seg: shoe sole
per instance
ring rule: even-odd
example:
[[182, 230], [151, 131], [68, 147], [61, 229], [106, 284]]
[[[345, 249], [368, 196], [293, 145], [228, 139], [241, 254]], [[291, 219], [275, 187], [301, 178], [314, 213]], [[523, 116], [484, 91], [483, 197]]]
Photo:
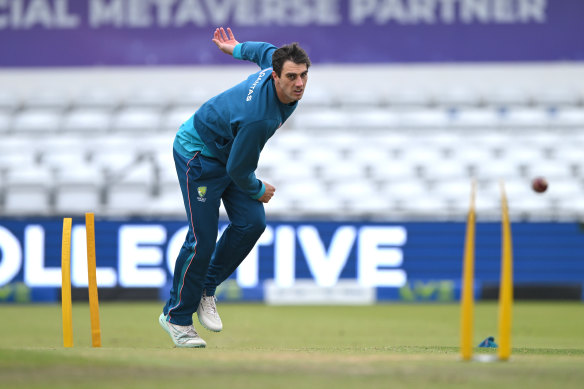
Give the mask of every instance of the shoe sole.
[[168, 333], [176, 347], [183, 348], [205, 348], [207, 344], [195, 345], [187, 345], [177, 344], [171, 334], [166, 323], [166, 319], [164, 314], [159, 315], [159, 323], [164, 330]]
[[209, 331], [216, 332], [221, 332], [222, 330], [222, 328], [218, 329], [215, 329], [211, 328], [204, 323], [201, 319], [201, 315], [200, 317], [198, 310], [197, 313], [197, 315], [199, 323], [206, 329]]

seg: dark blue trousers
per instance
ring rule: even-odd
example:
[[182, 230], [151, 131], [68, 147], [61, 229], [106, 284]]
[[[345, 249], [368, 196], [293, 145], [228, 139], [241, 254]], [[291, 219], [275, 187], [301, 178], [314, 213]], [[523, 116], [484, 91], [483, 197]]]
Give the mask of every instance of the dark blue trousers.
[[[187, 236], [176, 261], [170, 297], [164, 308], [164, 314], [169, 316], [169, 322], [180, 325], [192, 325], [192, 316], [198, 307], [203, 291], [208, 295], [214, 295], [216, 287], [231, 275], [252, 249], [265, 229], [266, 224], [263, 203], [251, 198], [232, 182], [226, 171], [225, 166], [215, 159], [202, 156], [198, 154], [189, 160], [174, 150], [174, 158], [189, 225]], [[222, 199], [230, 222], [219, 240], [217, 242], [219, 209]]]

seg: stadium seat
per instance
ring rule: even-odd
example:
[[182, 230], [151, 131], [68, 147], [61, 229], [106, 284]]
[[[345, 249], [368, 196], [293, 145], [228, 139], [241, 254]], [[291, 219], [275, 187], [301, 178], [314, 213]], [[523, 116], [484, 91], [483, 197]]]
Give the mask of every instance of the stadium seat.
[[307, 216], [316, 216], [341, 217], [345, 215], [345, 210], [343, 202], [339, 199], [335, 197], [320, 196], [313, 198], [305, 198], [294, 203], [295, 205], [294, 209], [296, 214], [303, 214]]
[[89, 134], [93, 137], [97, 133], [102, 133], [109, 130], [111, 123], [111, 116], [112, 114], [110, 110], [101, 108], [80, 108], [71, 111], [64, 116], [62, 127], [63, 131], [70, 132], [79, 132]]
[[507, 88], [491, 88], [485, 89], [482, 93], [484, 104], [500, 107], [517, 106], [527, 106], [530, 102], [530, 97], [528, 92], [519, 88], [509, 87]]
[[556, 114], [552, 116], [550, 124], [555, 128], [569, 128], [584, 129], [584, 108], [566, 107], [562, 107], [557, 110]]
[[462, 199], [465, 204], [465, 200], [470, 198], [472, 183], [471, 185], [472, 180], [465, 178], [453, 178], [446, 180], [446, 179], [437, 181], [432, 184], [431, 191], [432, 196], [436, 196], [451, 202], [460, 202]]
[[125, 107], [142, 108], [146, 108], [156, 110], [163, 110], [173, 99], [173, 93], [162, 87], [157, 88], [149, 87], [140, 87], [136, 88], [132, 88], [120, 94], [120, 104]]
[[402, 160], [397, 160], [393, 159], [384, 163], [374, 163], [369, 166], [369, 170], [371, 179], [380, 183], [384, 184], [407, 181], [418, 180], [418, 170], [416, 165]]
[[[529, 92], [511, 79], [503, 89], [482, 80], [465, 84], [443, 80], [427, 83], [428, 79], [409, 84], [398, 76], [389, 88], [372, 88], [366, 85], [358, 85], [349, 93], [338, 93], [340, 86], [331, 79], [313, 79], [297, 111], [271, 138], [262, 152], [257, 171], [258, 177], [275, 185], [278, 192], [265, 210], [275, 217], [332, 216], [378, 217], [465, 218], [471, 177], [478, 179], [477, 210], [495, 219], [500, 217], [499, 179], [503, 179], [519, 218], [547, 215], [577, 219], [584, 177], [584, 123], [583, 94], [568, 83], [543, 87], [535, 85]], [[217, 81], [200, 77], [188, 87], [176, 89], [165, 82], [136, 83], [133, 75], [127, 83], [92, 82], [74, 86], [77, 90], [51, 89], [49, 80], [35, 90], [11, 86], [0, 91], [0, 179], [2, 183], [0, 201], [11, 204], [11, 211], [19, 209], [15, 193], [39, 197], [39, 215], [79, 212], [93, 206], [109, 215], [137, 214], [182, 217], [183, 211], [172, 155], [172, 143], [178, 127], [204, 102], [217, 92]], [[531, 189], [531, 178], [544, 175], [551, 185], [546, 193], [537, 196]], [[29, 168], [42, 169], [51, 180], [40, 184], [27, 179]], [[35, 215], [34, 211], [23, 209], [22, 214]], [[13, 181], [22, 173], [23, 183]], [[232, 76], [239, 79], [241, 74], [235, 71]]]
[[500, 149], [513, 140], [508, 133], [503, 131], [494, 131], [490, 129], [483, 129], [477, 128], [471, 133], [464, 133], [462, 140], [468, 142], [468, 144], [476, 145], [480, 145], [482, 149], [493, 150]]
[[584, 197], [584, 188], [583, 184], [578, 180], [570, 179], [564, 180], [549, 180], [549, 185], [548, 189], [545, 193], [545, 197], [565, 202], [573, 201], [579, 198]]
[[151, 199], [154, 190], [155, 178], [154, 168], [148, 163], [141, 163], [120, 173], [123, 173], [111, 181], [107, 191], [106, 211], [128, 215], [139, 214], [148, 208], [148, 204]]
[[541, 130], [531, 130], [526, 133], [520, 138], [517, 135], [518, 143], [527, 145], [544, 150], [551, 151], [558, 142], [562, 142], [562, 135], [555, 131], [551, 131], [548, 129]]
[[30, 216], [35, 216], [39, 215], [43, 216], [50, 215], [52, 211], [50, 205], [50, 191], [44, 186], [32, 184], [16, 184], [14, 185], [6, 185], [4, 195], [5, 197], [3, 214], [11, 216], [21, 215]]
[[269, 139], [264, 148], [263, 152], [269, 149], [277, 149], [286, 150], [290, 152], [295, 152], [313, 144], [314, 137], [318, 135], [312, 132], [304, 131], [303, 130], [289, 129], [282, 127], [276, 131], [273, 137]]
[[[195, 108], [198, 107], [204, 103], [209, 99], [214, 96], [214, 92], [198, 85], [194, 88], [181, 89], [180, 93], [176, 93], [172, 95], [170, 103], [171, 103], [171, 106], [176, 106], [191, 107]], [[192, 112], [194, 113], [194, 109]]]
[[422, 181], [416, 179], [412, 179], [408, 181], [400, 181], [386, 182], [381, 188], [381, 192], [385, 194], [393, 201], [399, 201], [408, 202], [410, 199], [428, 195], [429, 191], [428, 186]]
[[34, 166], [36, 163], [36, 154], [33, 152], [22, 151], [24, 150], [16, 148], [11, 150], [0, 150], [0, 177], [2, 172], [2, 171], [6, 171], [17, 170], [22, 168]]
[[41, 164], [52, 169], [63, 172], [65, 175], [67, 170], [76, 169], [88, 163], [87, 160], [87, 155], [83, 149], [79, 150], [75, 148], [71, 148], [67, 150], [62, 150], [55, 148], [48, 148], [41, 156]]
[[320, 165], [320, 177], [327, 182], [354, 182], [356, 183], [361, 181], [365, 177], [367, 172], [364, 165], [353, 161], [341, 160], [334, 163], [325, 163]]
[[551, 151], [554, 160], [549, 162], [553, 164], [553, 161], [561, 161], [565, 163], [574, 164], [574, 166], [584, 166], [583, 153], [584, 147], [584, 143], [580, 144], [573, 141], [571, 142], [563, 142], [554, 146]]
[[401, 125], [399, 113], [388, 109], [380, 109], [382, 108], [374, 109], [369, 108], [367, 109], [359, 110], [351, 113], [346, 119], [348, 120], [345, 124], [345, 126], [353, 130], [359, 131], [364, 130], [375, 130], [398, 129]]
[[271, 199], [269, 203], [264, 206], [267, 218], [271, 218], [288, 217], [291, 215], [297, 214], [297, 211], [294, 206], [294, 202], [288, 198], [277, 195]]
[[46, 88], [34, 88], [24, 96], [22, 100], [25, 107], [32, 110], [45, 109], [52, 109], [61, 111], [67, 109], [71, 102], [71, 97], [67, 91], [58, 85], [53, 86], [55, 87]]
[[[493, 217], [500, 218], [501, 210], [501, 199], [498, 195], [481, 190], [480, 185], [476, 192], [475, 205], [475, 209], [478, 215], [482, 217], [487, 217], [491, 216]], [[461, 199], [460, 206], [459, 208], [462, 210], [470, 209], [470, 197], [467, 199]]]
[[[363, 132], [351, 131], [343, 131], [337, 133], [333, 136], [330, 134], [323, 133], [316, 135], [316, 134], [310, 137], [312, 143], [319, 145], [324, 145], [339, 151], [342, 156], [356, 152], [368, 153], [372, 149], [376, 148], [376, 145], [372, 145], [362, 139]], [[370, 131], [365, 131], [366, 135]]]
[[172, 185], [166, 185], [162, 187], [157, 196], [149, 200], [147, 204], [144, 204], [144, 213], [153, 216], [162, 216], [185, 217], [185, 209], [179, 185], [178, 186], [178, 180]]
[[51, 170], [43, 166], [38, 165], [34, 166], [21, 166], [17, 168], [11, 169], [5, 174], [5, 181], [6, 185], [38, 185], [46, 188], [50, 188], [54, 182], [54, 178]]
[[361, 143], [356, 141], [352, 143], [352, 146], [348, 152], [347, 160], [360, 164], [369, 165], [380, 165], [380, 168], [387, 168], [387, 164], [392, 163], [392, 156], [388, 149], [380, 147], [376, 144], [371, 144], [364, 142]]
[[529, 108], [522, 107], [518, 108], [513, 108], [508, 110], [502, 118], [501, 124], [504, 128], [512, 130], [515, 129], [533, 129], [546, 128], [550, 123], [551, 115], [547, 108]]
[[420, 145], [411, 145], [410, 147], [404, 148], [401, 151], [399, 158], [403, 160], [407, 163], [420, 165], [418, 164], [439, 163], [444, 157], [444, 153], [442, 149], [436, 148], [431, 148], [426, 145]]
[[60, 130], [62, 122], [62, 114], [60, 110], [50, 109], [42, 108], [44, 109], [26, 109], [15, 114], [13, 119], [12, 126], [14, 133], [22, 133], [31, 132], [29, 133], [47, 134], [54, 133]]
[[498, 109], [491, 107], [485, 108], [462, 108], [454, 112], [452, 118], [451, 126], [462, 129], [489, 129], [500, 128], [502, 117]]
[[59, 214], [82, 214], [86, 212], [100, 212], [102, 204], [102, 190], [105, 180], [102, 172], [98, 166], [85, 164], [78, 164], [72, 163], [68, 166], [62, 166], [55, 176], [55, 211]]
[[282, 165], [274, 165], [270, 171], [271, 179], [273, 180], [272, 184], [278, 187], [288, 182], [295, 183], [312, 182], [316, 181], [317, 177], [316, 170], [312, 165], [306, 163], [296, 162]]
[[341, 111], [337, 109], [320, 109], [318, 110], [314, 110], [299, 112], [291, 119], [295, 128], [302, 130], [310, 129], [319, 130], [325, 130], [345, 128], [351, 119], [350, 113], [345, 111]]
[[564, 161], [553, 161], [547, 160], [543, 161], [539, 160], [533, 160], [533, 162], [529, 162], [526, 168], [526, 176], [533, 178], [539, 176], [545, 177], [549, 180], [554, 179], [564, 180], [568, 180], [572, 178], [572, 169], [570, 165]]
[[393, 155], [396, 154], [401, 154], [400, 151], [418, 143], [414, 137], [414, 133], [409, 133], [405, 131], [401, 131], [398, 129], [391, 129], [393, 130], [373, 131], [363, 134], [362, 132], [360, 141], [358, 144], [360, 148], [368, 150], [370, 148], [375, 148], [388, 151]]
[[446, 217], [451, 211], [449, 208], [449, 202], [444, 198], [431, 193], [426, 193], [413, 196], [406, 199], [401, 199], [398, 204], [399, 204], [397, 209], [402, 212], [411, 217]]
[[531, 100], [537, 105], [544, 107], [556, 108], [566, 106], [572, 106], [580, 104], [582, 96], [578, 92], [578, 91], [570, 87], [564, 89], [558, 88], [552, 89], [548, 89], [531, 94]]
[[467, 165], [457, 160], [444, 160], [438, 163], [430, 161], [427, 163], [422, 162], [420, 165], [423, 177], [427, 180], [437, 181], [461, 178], [469, 178], [469, 170]]
[[511, 143], [502, 151], [502, 155], [499, 157], [503, 160], [509, 161], [515, 164], [528, 165], [533, 161], [537, 161], [542, 162], [545, 158], [545, 152], [541, 149], [527, 145], [511, 144]]
[[[520, 202], [523, 199], [529, 198], [533, 196], [534, 192], [531, 188], [531, 182], [527, 179], [520, 178], [515, 180], [510, 180], [504, 181], [505, 193], [510, 203]], [[483, 186], [482, 190], [490, 194], [488, 195], [501, 197], [501, 191], [500, 182], [492, 181], [487, 185]]]
[[137, 132], [141, 133], [154, 132], [158, 130], [161, 123], [161, 112], [157, 110], [148, 108], [135, 108], [122, 109], [113, 116], [112, 123], [112, 128], [118, 132]]
[[[330, 211], [339, 212], [342, 206], [342, 202], [336, 197], [328, 192], [325, 186], [320, 181], [308, 180], [303, 181], [297, 180], [289, 180], [276, 187], [276, 194], [273, 199], [274, 205], [271, 200], [266, 207], [275, 214], [281, 211], [287, 211], [289, 215], [300, 215], [304, 212], [325, 214]], [[326, 204], [328, 200], [331, 204]]]
[[287, 150], [283, 148], [274, 147], [269, 143], [260, 154], [260, 158], [258, 164], [260, 166], [269, 168], [275, 165], [282, 165], [293, 162], [292, 161], [291, 153]]
[[325, 148], [324, 149], [321, 145], [311, 144], [300, 150], [296, 157], [298, 159], [297, 164], [311, 166], [322, 167], [326, 165], [330, 165], [342, 161], [342, 156], [339, 150], [336, 150], [329, 147]]
[[[471, 140], [473, 135], [464, 133], [460, 131], [455, 131], [448, 130], [444, 131], [425, 131], [415, 136], [415, 140], [423, 144], [426, 144], [430, 147], [443, 149], [447, 149], [455, 147], [463, 142], [467, 141], [470, 137]], [[412, 134], [412, 138], [414, 137]]]
[[540, 196], [532, 192], [533, 193], [527, 193], [521, 197], [515, 196], [509, 196], [509, 213], [511, 217], [529, 218], [527, 217], [532, 214], [532, 218], [537, 218], [541, 214], [547, 212], [552, 208], [553, 204], [552, 200], [548, 197], [544, 196]]
[[435, 129], [446, 128], [451, 124], [452, 120], [451, 115], [448, 110], [439, 108], [437, 109], [429, 109], [405, 111], [400, 113], [399, 118], [399, 126], [403, 128], [412, 129]]
[[56, 186], [55, 191], [55, 213], [63, 215], [72, 215], [76, 214], [81, 215], [87, 212], [101, 212], [101, 195], [98, 184], [72, 183], [66, 183]]
[[179, 183], [176, 169], [174, 161], [173, 155], [169, 153], [157, 153], [154, 158], [156, 177], [155, 183], [161, 188], [174, 187], [179, 188]]
[[105, 207], [104, 210], [107, 214], [128, 216], [137, 215], [143, 215], [144, 211], [148, 209], [148, 205], [152, 199], [150, 193], [151, 188], [146, 183], [118, 183], [112, 185], [108, 188]]
[[478, 91], [475, 89], [458, 86], [454, 86], [449, 88], [442, 93], [434, 93], [435, 103], [446, 108], [452, 108], [467, 107], [478, 106], [481, 102], [481, 97]]
[[339, 181], [332, 184], [329, 190], [330, 195], [347, 202], [348, 203], [359, 203], [365, 201], [369, 198], [375, 198], [380, 192], [379, 187], [369, 180], [361, 177], [353, 180]]
[[346, 93], [339, 93], [336, 97], [341, 107], [354, 108], [369, 108], [381, 105], [385, 103], [383, 93], [381, 88], [361, 88], [357, 87], [355, 88], [351, 88], [350, 92]]
[[378, 192], [376, 193], [370, 193], [368, 196], [352, 200], [346, 204], [348, 214], [354, 217], [362, 217], [371, 218], [378, 217], [381, 215], [391, 214], [393, 204], [391, 199]]
[[522, 173], [520, 164], [513, 161], [498, 159], [490, 161], [485, 161], [481, 163], [476, 163], [472, 164], [472, 171], [475, 178], [480, 181], [488, 181], [509, 180], [516, 179], [522, 176]]
[[332, 106], [336, 104], [334, 94], [330, 92], [327, 88], [323, 86], [318, 84], [318, 80], [314, 84], [311, 82], [311, 86], [307, 88], [302, 98], [302, 108], [324, 107], [328, 107]]
[[430, 92], [418, 88], [414, 89], [404, 89], [400, 88], [398, 89], [392, 89], [387, 93], [386, 100], [391, 107], [400, 108], [425, 107], [431, 105], [433, 100]]
[[0, 90], [0, 110], [3, 110], [7, 112], [12, 112], [20, 106], [21, 102], [21, 97], [14, 94], [15, 93], [8, 88], [4, 88]]
[[576, 218], [580, 219], [584, 217], [584, 196], [579, 196], [571, 199], [559, 200], [556, 203], [556, 207], [561, 216], [564, 216], [568, 220], [572, 220]]
[[137, 164], [141, 157], [137, 154], [131, 151], [117, 150], [116, 149], [110, 150], [107, 149], [103, 150], [95, 150], [92, 152], [91, 163], [101, 168], [109, 175], [113, 175], [120, 174], [134, 165]]
[[496, 157], [494, 151], [479, 143], [463, 143], [454, 148], [448, 150], [449, 158], [464, 164], [475, 166], [492, 162]]
[[72, 102], [73, 106], [80, 109], [83, 108], [95, 108], [112, 110], [119, 106], [121, 98], [119, 93], [112, 89], [109, 89], [105, 87], [89, 87], [81, 89], [75, 93], [72, 98]]
[[156, 169], [150, 161], [141, 161], [141, 162], [126, 169], [120, 172], [121, 174], [115, 181], [114, 186], [118, 184], [137, 185], [146, 185], [150, 191], [155, 183]]
[[183, 122], [184, 122], [192, 116], [199, 107], [197, 106], [181, 106], [179, 107], [170, 109], [161, 116], [160, 130], [165, 131], [177, 132]]
[[0, 108], [0, 134], [1, 136], [5, 136], [5, 134], [9, 132], [10, 128], [11, 128], [12, 116], [11, 112], [9, 110]]
[[4, 212], [8, 215], [16, 215], [20, 214], [27, 215], [48, 215], [51, 211], [51, 192], [54, 181], [51, 172], [47, 169], [40, 166], [33, 167], [25, 166], [20, 169], [15, 168], [8, 171], [5, 177], [5, 191]]

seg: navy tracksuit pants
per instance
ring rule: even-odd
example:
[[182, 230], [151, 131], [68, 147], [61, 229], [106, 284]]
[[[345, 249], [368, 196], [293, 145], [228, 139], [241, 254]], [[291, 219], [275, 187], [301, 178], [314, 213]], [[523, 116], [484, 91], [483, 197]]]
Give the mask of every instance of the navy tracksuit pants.
[[[265, 229], [266, 224], [263, 203], [251, 198], [232, 182], [226, 171], [225, 166], [215, 159], [202, 156], [198, 153], [190, 160], [173, 150], [174, 158], [189, 225], [187, 236], [176, 261], [170, 296], [163, 311], [171, 323], [182, 325], [192, 325], [192, 316], [198, 307], [203, 291], [208, 295], [214, 295], [216, 287], [231, 275], [252, 249]], [[221, 199], [231, 222], [217, 242], [219, 210]]]

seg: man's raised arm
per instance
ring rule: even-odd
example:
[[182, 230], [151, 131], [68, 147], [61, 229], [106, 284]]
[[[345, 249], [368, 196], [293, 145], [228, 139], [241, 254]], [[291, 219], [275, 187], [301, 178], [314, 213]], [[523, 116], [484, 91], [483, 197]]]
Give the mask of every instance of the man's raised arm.
[[233, 34], [230, 28], [227, 28], [227, 34], [223, 27], [216, 29], [212, 40], [218, 47], [221, 51], [229, 55], [233, 55], [233, 51], [235, 47], [239, 42], [235, 39]]

